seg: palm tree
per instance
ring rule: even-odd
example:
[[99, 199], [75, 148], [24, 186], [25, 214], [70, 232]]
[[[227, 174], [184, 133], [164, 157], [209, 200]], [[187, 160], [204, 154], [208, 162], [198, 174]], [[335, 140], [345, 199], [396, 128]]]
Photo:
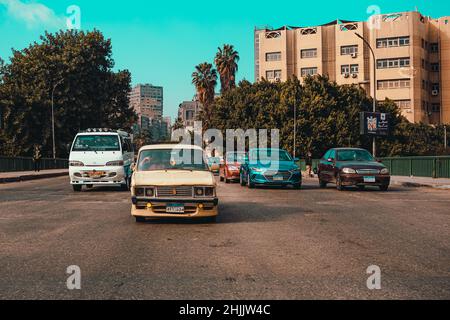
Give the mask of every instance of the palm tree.
[[221, 92], [223, 93], [235, 87], [236, 85], [236, 74], [238, 70], [238, 63], [240, 58], [238, 52], [234, 50], [234, 46], [226, 44], [222, 47], [224, 48], [219, 48], [215, 58], [215, 62], [219, 75], [220, 73], [221, 88]]
[[210, 109], [211, 105], [214, 101], [215, 95], [215, 88], [217, 84], [217, 71], [213, 68], [212, 64], [204, 62], [196, 66], [196, 71], [192, 75], [192, 82], [196, 89], [198, 99], [203, 106], [203, 112], [205, 116], [205, 121], [207, 126], [209, 124], [210, 114], [211, 114]]

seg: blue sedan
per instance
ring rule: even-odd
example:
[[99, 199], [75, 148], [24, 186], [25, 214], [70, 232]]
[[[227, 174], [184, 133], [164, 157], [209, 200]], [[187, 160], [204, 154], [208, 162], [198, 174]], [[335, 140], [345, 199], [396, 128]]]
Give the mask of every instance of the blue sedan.
[[240, 180], [241, 186], [246, 186], [253, 189], [256, 186], [281, 186], [279, 187], [291, 186], [297, 189], [300, 189], [302, 184], [302, 177], [300, 169], [296, 163], [299, 159], [293, 159], [287, 151], [279, 149], [251, 149], [245, 162], [241, 167], [240, 176]]

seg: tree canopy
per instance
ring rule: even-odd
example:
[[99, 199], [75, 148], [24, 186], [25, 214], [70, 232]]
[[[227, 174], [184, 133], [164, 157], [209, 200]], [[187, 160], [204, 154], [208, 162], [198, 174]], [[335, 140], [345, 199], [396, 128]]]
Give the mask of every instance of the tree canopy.
[[[294, 107], [297, 107], [297, 154], [303, 156], [310, 150], [315, 158], [320, 157], [331, 147], [362, 147], [370, 150], [371, 142], [369, 138], [360, 135], [360, 111], [372, 111], [372, 100], [359, 85], [338, 85], [330, 80], [325, 76], [306, 77], [302, 83], [295, 77], [283, 83], [263, 81], [252, 84], [247, 81], [241, 81], [237, 88], [223, 93], [221, 97], [217, 98], [211, 108], [211, 118], [209, 127], [220, 129], [225, 133], [225, 129], [280, 129], [280, 146], [292, 153], [293, 149]], [[402, 116], [396, 104], [392, 101], [387, 100], [379, 105], [379, 110], [391, 113], [392, 135], [387, 138], [378, 138], [379, 156], [438, 154], [443, 152], [443, 140], [442, 127], [435, 128], [424, 124], [411, 124]]]
[[126, 70], [113, 72], [112, 46], [110, 39], [105, 39], [101, 32], [97, 31], [88, 32], [71, 30], [72, 31], [61, 31], [55, 34], [46, 33], [39, 41], [20, 51], [13, 50], [10, 63], [4, 70], [3, 82], [0, 86], [0, 102], [4, 110], [4, 129], [0, 131], [0, 154], [12, 156], [29, 155], [34, 144], [42, 146], [44, 156], [50, 156], [52, 148], [51, 123], [51, 96], [54, 88], [55, 123], [57, 155], [61, 157], [67, 156], [70, 144], [78, 131], [93, 127], [108, 128], [129, 130], [136, 119], [135, 113], [129, 106], [128, 95], [131, 89], [131, 74]]

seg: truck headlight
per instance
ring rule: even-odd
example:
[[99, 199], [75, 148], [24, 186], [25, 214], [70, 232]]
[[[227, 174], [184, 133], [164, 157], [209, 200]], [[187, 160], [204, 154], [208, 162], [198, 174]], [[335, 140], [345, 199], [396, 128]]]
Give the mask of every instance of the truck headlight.
[[145, 188], [135, 188], [135, 195], [139, 197], [141, 197], [145, 195]]
[[204, 188], [202, 187], [195, 187], [194, 189], [194, 193], [196, 197], [200, 197], [204, 196]]
[[146, 197], [154, 197], [155, 193], [154, 188], [145, 188], [145, 193]]
[[387, 168], [383, 168], [382, 170], [381, 168], [380, 174], [385, 175], [389, 175], [390, 173], [389, 169]]
[[84, 163], [80, 161], [70, 161], [69, 164], [70, 167], [84, 167]]
[[342, 171], [344, 174], [356, 174], [356, 170], [355, 170], [351, 168], [343, 168]]

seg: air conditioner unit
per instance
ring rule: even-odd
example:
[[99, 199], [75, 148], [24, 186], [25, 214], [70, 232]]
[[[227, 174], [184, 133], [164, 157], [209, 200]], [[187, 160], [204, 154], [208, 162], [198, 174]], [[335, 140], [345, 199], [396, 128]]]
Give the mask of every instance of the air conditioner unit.
[[358, 53], [352, 53], [351, 56], [354, 60], [355, 59], [358, 57]]
[[433, 90], [432, 93], [433, 96], [438, 96], [439, 95], [439, 91], [437, 90]]
[[353, 75], [352, 73], [352, 78], [357, 78], [358, 76], [358, 74], [354, 73]]
[[350, 76], [350, 74], [349, 73], [345, 73], [344, 76], [344, 78], [349, 78]]

